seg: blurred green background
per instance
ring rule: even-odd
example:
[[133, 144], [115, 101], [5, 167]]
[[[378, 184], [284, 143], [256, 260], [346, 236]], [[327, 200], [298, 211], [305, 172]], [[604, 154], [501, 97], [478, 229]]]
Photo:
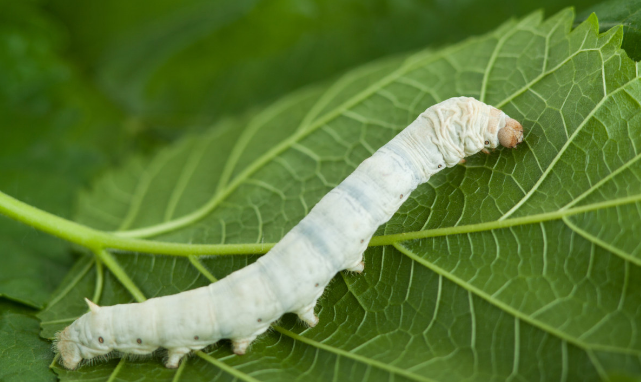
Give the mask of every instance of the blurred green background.
[[[203, 130], [222, 118], [247, 114], [289, 92], [315, 82], [332, 80], [351, 67], [397, 53], [445, 45], [494, 29], [509, 18], [522, 16], [542, 7], [547, 16], [572, 5], [578, 13], [577, 23], [596, 9], [603, 30], [623, 22], [625, 26], [624, 47], [636, 61], [641, 57], [639, 1], [614, 1], [510, 0], [351, 0], [345, 1], [295, 0], [196, 0], [143, 2], [120, 0], [103, 1], [51, 0], [0, 0], [0, 190], [60, 216], [72, 217], [76, 192], [89, 186], [95, 175], [133, 155], [145, 155], [191, 131]], [[5, 331], [22, 316], [26, 326], [22, 334], [39, 347], [49, 344], [37, 338], [37, 327], [30, 315], [42, 307], [74, 261], [68, 244], [0, 216], [0, 249], [4, 262], [0, 272], [0, 295], [5, 301], [0, 307], [0, 325]], [[24, 358], [6, 347], [0, 355], [0, 380], [23, 367]], [[56, 378], [46, 367], [51, 353], [42, 349], [41, 359], [34, 355], [33, 379]]]

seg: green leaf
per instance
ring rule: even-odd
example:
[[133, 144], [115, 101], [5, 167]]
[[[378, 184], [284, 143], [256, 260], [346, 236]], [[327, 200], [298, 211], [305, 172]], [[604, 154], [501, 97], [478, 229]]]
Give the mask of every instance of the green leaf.
[[[238, 0], [213, 1], [203, 0], [136, 2], [117, 0], [106, 2], [80, 2], [72, 0], [55, 0], [47, 7], [68, 26], [73, 56], [110, 97], [131, 115], [139, 118], [142, 124], [156, 129], [189, 125], [206, 125], [211, 121], [277, 98], [312, 82], [326, 80], [355, 66], [383, 56], [459, 41], [471, 35], [489, 32], [509, 17], [522, 16], [541, 7], [551, 14], [577, 2], [566, 0], [529, 0], [516, 2], [511, 0], [419, 1], [351, 0], [338, 2], [275, 0], [268, 1]], [[583, 0], [578, 9], [594, 4], [598, 0]]]
[[49, 342], [39, 337], [39, 323], [32, 311], [11, 302], [0, 301], [0, 349], [0, 380], [8, 382], [33, 381], [56, 381], [56, 376], [48, 367], [54, 359], [50, 350], [51, 346]]
[[[120, 118], [116, 111], [80, 79], [69, 64], [60, 58], [62, 42], [60, 28], [35, 7], [27, 2], [4, 3], [0, 15], [0, 189], [30, 203], [62, 216], [70, 216], [77, 188], [87, 183], [94, 172], [106, 165], [108, 153], [118, 154], [118, 130], [114, 131], [113, 124]], [[0, 296], [35, 307], [42, 307], [72, 265], [68, 244], [0, 216], [0, 245], [2, 249], [3, 265], [0, 269]]]
[[[188, 137], [149, 160], [137, 159], [99, 179], [92, 191], [82, 195], [77, 221], [103, 230], [117, 230], [118, 236], [184, 243], [274, 243], [296, 224], [324, 194], [430, 105], [456, 95], [472, 96], [499, 107], [523, 124], [527, 134], [522, 148], [472, 156], [465, 165], [444, 171], [416, 190], [390, 222], [379, 229], [378, 245], [365, 253], [366, 271], [361, 275], [338, 273], [317, 307], [321, 323], [310, 330], [288, 314], [243, 357], [232, 355], [228, 341], [188, 359], [177, 371], [165, 369], [158, 356], [145, 361], [115, 360], [69, 372], [57, 367], [61, 379], [194, 380], [407, 380], [411, 381], [506, 380], [621, 380], [641, 376], [641, 294], [641, 255], [636, 237], [641, 203], [641, 90], [640, 69], [620, 48], [623, 35], [621, 26], [600, 35], [595, 15], [570, 32], [574, 13], [568, 9], [544, 21], [540, 13], [506, 23], [492, 33], [437, 51], [427, 51], [361, 67], [327, 87], [302, 90], [265, 109], [249, 122], [231, 120], [201, 136]], [[247, 265], [256, 258], [243, 256], [173, 257], [123, 252], [114, 255], [118, 263], [105, 263], [122, 280], [134, 280], [127, 289], [87, 258], [76, 266], [42, 315], [44, 336], [48, 337], [86, 311], [80, 297], [98, 297], [102, 305], [132, 302], [132, 285], [149, 298], [195, 288]]]
[[598, 13], [600, 20], [600, 26], [602, 30], [606, 29], [619, 24], [623, 25], [624, 33], [622, 48], [625, 49], [629, 57], [637, 61], [641, 59], [641, 1], [637, 0], [608, 0], [589, 8], [578, 16], [576, 20], [584, 20], [593, 12]]

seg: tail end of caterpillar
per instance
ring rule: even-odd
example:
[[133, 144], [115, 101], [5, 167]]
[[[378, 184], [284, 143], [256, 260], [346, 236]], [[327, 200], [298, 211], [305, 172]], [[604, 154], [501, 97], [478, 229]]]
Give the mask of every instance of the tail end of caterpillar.
[[498, 131], [498, 138], [501, 145], [505, 147], [512, 148], [516, 148], [518, 144], [523, 141], [523, 128], [521, 124], [517, 121], [511, 118], [507, 117], [505, 126]]
[[60, 355], [62, 365], [69, 370], [73, 370], [77, 368], [83, 358], [78, 347], [71, 337], [69, 326], [62, 331], [57, 333], [54, 343], [54, 351]]
[[85, 299], [90, 311], [79, 318], [60, 332], [56, 333], [56, 337], [54, 343], [54, 351], [60, 355], [60, 363], [67, 369], [74, 370], [85, 360], [90, 361], [96, 357], [103, 358], [114, 350], [110, 345], [110, 341], [107, 332], [103, 332], [105, 320], [109, 318], [104, 309], [87, 299]]

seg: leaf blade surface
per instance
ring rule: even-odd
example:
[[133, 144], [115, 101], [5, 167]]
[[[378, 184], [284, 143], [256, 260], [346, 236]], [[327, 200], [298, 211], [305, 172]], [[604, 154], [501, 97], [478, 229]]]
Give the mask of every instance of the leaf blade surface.
[[[414, 240], [367, 250], [364, 275], [338, 274], [317, 308], [322, 324], [307, 330], [288, 315], [278, 324], [280, 329], [261, 338], [246, 357], [233, 356], [225, 342], [208, 355], [239, 372], [230, 375], [205, 356], [190, 359], [179, 376], [200, 379], [205, 370], [216, 370], [218, 380], [330, 379], [354, 373], [367, 379], [452, 380], [558, 379], [601, 380], [609, 375], [638, 373], [640, 362], [638, 251], [631, 234], [617, 235], [618, 231], [632, 232], [641, 196], [637, 144], [641, 106], [641, 88], [637, 66], [620, 48], [622, 33], [619, 27], [599, 35], [595, 16], [571, 31], [573, 12], [564, 11], [544, 21], [540, 13], [503, 25], [493, 33], [439, 51], [419, 53], [347, 74], [337, 85], [297, 93], [259, 114], [240, 134], [241, 123], [214, 132], [199, 141], [212, 145], [201, 152], [221, 154], [217, 164], [204, 161], [187, 167], [199, 139], [188, 138], [146, 162], [139, 161], [112, 174], [118, 186], [135, 196], [116, 207], [116, 198], [101, 179], [95, 191], [84, 195], [78, 221], [102, 228], [123, 229], [118, 234], [189, 243], [273, 243], [298, 222], [321, 197], [429, 105], [457, 95], [475, 96], [500, 107], [523, 124], [527, 133], [524, 148], [474, 156], [465, 164], [441, 173], [416, 190], [391, 221], [377, 231], [382, 234], [460, 227], [533, 216], [528, 224]], [[116, 258], [147, 297], [165, 295], [207, 284], [208, 279], [184, 259], [121, 253]], [[71, 378], [96, 371], [136, 379], [134, 369], [173, 378], [156, 359], [141, 364], [116, 361], [63, 374]], [[254, 256], [199, 258], [200, 262], [218, 279], [254, 260]], [[133, 301], [107, 274], [102, 304]], [[184, 167], [192, 169], [190, 179], [219, 179], [197, 190], [185, 185], [175, 198]], [[75, 289], [66, 288], [71, 294], [44, 315], [83, 314], [66, 306]], [[568, 210], [574, 206], [587, 207], [586, 212], [536, 222], [536, 217]], [[201, 201], [167, 213], [166, 205], [180, 206], [182, 198]], [[106, 208], [113, 216], [112, 223], [91, 209]], [[280, 137], [274, 146], [257, 148], [273, 134]], [[277, 135], [285, 124], [290, 133]], [[349, 86], [348, 96], [335, 102]], [[61, 326], [50, 325], [48, 335]], [[600, 208], [603, 201], [614, 203]]]

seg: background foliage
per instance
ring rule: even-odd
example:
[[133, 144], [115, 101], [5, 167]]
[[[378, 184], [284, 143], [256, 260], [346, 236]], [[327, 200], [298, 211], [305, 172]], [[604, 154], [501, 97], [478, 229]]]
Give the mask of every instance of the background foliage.
[[[381, 57], [409, 50], [452, 43], [470, 35], [492, 30], [511, 16], [521, 16], [542, 6], [548, 15], [568, 5], [575, 5], [581, 14], [576, 23], [588, 17], [590, 4], [495, 1], [491, 2], [342, 2], [339, 9], [332, 3], [279, 1], [275, 2], [227, 1], [156, 2], [153, 8], [130, 2], [16, 2], [2, 1], [0, 25], [0, 189], [23, 200], [57, 214], [70, 217], [76, 196], [97, 174], [135, 154], [145, 154], [189, 132], [200, 131], [231, 114], [242, 116], [222, 131], [232, 139], [254, 108], [319, 79], [334, 83], [333, 78], [347, 68]], [[0, 376], [4, 379], [56, 379], [47, 367], [53, 356], [30, 323], [36, 322], [29, 307], [40, 310], [72, 264], [69, 245], [3, 218], [0, 222], [0, 248], [4, 249], [6, 260], [0, 274], [0, 292], [8, 302], [1, 305], [3, 329], [17, 342], [31, 346], [2, 346], [7, 355], [0, 358]], [[622, 22], [626, 25], [623, 46], [633, 58], [638, 59], [638, 2], [615, 2], [597, 6], [603, 30]], [[201, 276], [163, 290], [148, 284], [155, 294], [168, 294], [209, 281]], [[128, 299], [126, 291], [106, 277], [105, 301]], [[69, 277], [86, 276], [86, 290], [93, 288], [92, 270], [80, 259]], [[210, 264], [219, 277], [251, 260], [243, 258], [228, 264]], [[273, 241], [285, 228], [271, 231]], [[303, 93], [312, 100], [316, 95], [313, 90]], [[158, 279], [158, 285], [169, 285]]]

